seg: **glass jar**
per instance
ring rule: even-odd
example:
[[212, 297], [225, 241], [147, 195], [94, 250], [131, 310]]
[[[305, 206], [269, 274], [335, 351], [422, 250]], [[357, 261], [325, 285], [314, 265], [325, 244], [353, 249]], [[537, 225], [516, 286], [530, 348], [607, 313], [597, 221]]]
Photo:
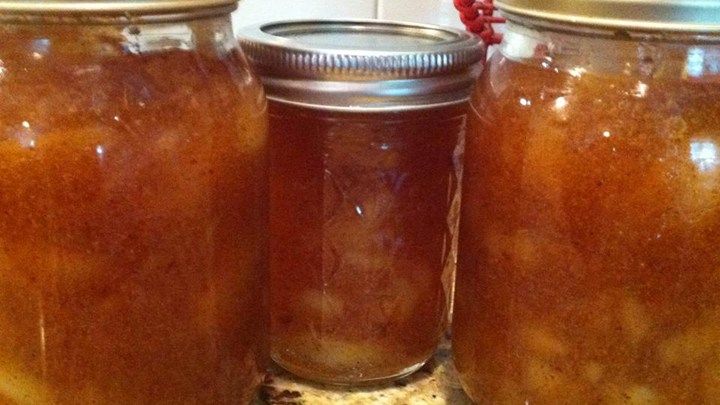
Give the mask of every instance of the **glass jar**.
[[264, 281], [266, 226], [266, 106], [262, 91], [235, 43], [229, 17], [235, 1], [137, 1], [130, 2], [6, 1], [0, 5], [0, 229], [0, 402], [25, 404], [118, 403], [248, 403], [258, 385], [265, 344]]
[[336, 384], [368, 384], [401, 377], [417, 370], [431, 357], [444, 331], [453, 269], [459, 196], [458, 187], [467, 97], [484, 52], [477, 39], [461, 31], [421, 25], [359, 21], [303, 22], [268, 24], [248, 29], [240, 42], [258, 69], [270, 98], [271, 185], [271, 329], [273, 358], [280, 366], [303, 378]]
[[[454, 356], [465, 389], [477, 403], [596, 403], [667, 404], [716, 402], [720, 391], [720, 261], [720, 89], [720, 4], [652, 1], [584, 1], [583, 16], [569, 2], [507, 0], [497, 4], [509, 20], [504, 43], [492, 59], [474, 91], [467, 142], [454, 331]], [[627, 21], [630, 15], [649, 19]]]

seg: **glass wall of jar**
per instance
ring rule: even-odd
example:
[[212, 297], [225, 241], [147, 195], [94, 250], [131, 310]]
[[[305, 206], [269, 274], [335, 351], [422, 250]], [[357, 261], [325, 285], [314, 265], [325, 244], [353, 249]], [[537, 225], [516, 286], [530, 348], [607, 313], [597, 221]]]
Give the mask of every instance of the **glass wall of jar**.
[[[720, 391], [720, 252], [720, 56], [720, 6], [694, 2], [584, 1], [588, 15], [578, 16], [561, 1], [507, 1], [498, 4], [509, 19], [504, 45], [495, 54], [474, 91], [467, 143], [454, 332], [454, 355], [464, 388], [477, 403], [598, 403], [667, 404], [716, 402]], [[653, 21], [624, 20], [632, 16], [648, 18]]]
[[7, 1], [0, 3], [0, 290], [0, 402], [25, 404], [248, 403], [259, 380], [264, 344], [263, 276], [266, 263], [266, 106], [261, 89], [235, 44], [228, 13], [235, 7], [234, 1], [138, 1], [131, 2]]
[[271, 329], [273, 358], [280, 366], [306, 379], [339, 384], [367, 384], [401, 377], [419, 369], [434, 352], [445, 327], [449, 293], [453, 276], [458, 204], [458, 182], [468, 94], [484, 52], [477, 39], [463, 32], [428, 26], [360, 21], [330, 22], [308, 21], [265, 25], [248, 29], [241, 43], [260, 72], [270, 98], [271, 179]]

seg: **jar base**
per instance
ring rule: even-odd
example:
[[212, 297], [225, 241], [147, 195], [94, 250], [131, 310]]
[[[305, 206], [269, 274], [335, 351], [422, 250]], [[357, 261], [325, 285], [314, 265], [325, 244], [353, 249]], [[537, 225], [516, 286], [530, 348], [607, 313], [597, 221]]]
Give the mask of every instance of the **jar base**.
[[422, 368], [432, 357], [432, 354], [420, 362], [416, 363], [397, 372], [387, 376], [364, 378], [361, 376], [342, 379], [327, 378], [326, 376], [321, 376], [311, 373], [307, 368], [299, 367], [287, 362], [273, 354], [272, 359], [277, 366], [299, 378], [313, 383], [329, 385], [337, 387], [364, 387], [380, 385], [402, 379], [413, 374]]

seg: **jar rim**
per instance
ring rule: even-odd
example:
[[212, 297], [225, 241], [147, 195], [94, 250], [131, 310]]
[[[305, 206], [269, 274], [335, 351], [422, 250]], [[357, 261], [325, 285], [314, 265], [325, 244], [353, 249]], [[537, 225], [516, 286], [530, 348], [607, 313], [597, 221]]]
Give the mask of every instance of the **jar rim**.
[[495, 4], [505, 17], [522, 21], [530, 19], [539, 26], [545, 23], [566, 24], [570, 25], [608, 29], [630, 30], [638, 32], [659, 32], [713, 34], [720, 33], [720, 1], [676, 0], [497, 0]]
[[241, 46], [254, 68], [260, 75], [270, 99], [318, 108], [348, 111], [378, 111], [425, 108], [430, 105], [442, 105], [467, 101], [471, 86], [485, 59], [485, 48], [479, 37], [461, 30], [432, 25], [378, 20], [294, 20], [255, 25], [241, 30], [239, 38]]
[[170, 19], [174, 20], [225, 14], [229, 13], [237, 9], [237, 0], [117, 0], [105, 1], [83, 0], [52, 0], [40, 1], [18, 0], [0, 0], [0, 13], [9, 18], [16, 16], [36, 16], [58, 18], [70, 17], [97, 18], [127, 17], [132, 18], [145, 18], [155, 20]]

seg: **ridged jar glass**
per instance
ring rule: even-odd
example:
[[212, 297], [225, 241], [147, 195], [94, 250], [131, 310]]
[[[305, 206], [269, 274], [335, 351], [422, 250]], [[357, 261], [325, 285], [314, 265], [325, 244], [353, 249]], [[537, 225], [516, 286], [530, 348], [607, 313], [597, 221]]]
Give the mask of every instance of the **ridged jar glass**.
[[266, 86], [270, 103], [271, 171], [271, 327], [273, 359], [281, 366], [306, 379], [344, 385], [367, 384], [396, 379], [416, 371], [432, 356], [445, 329], [455, 263], [454, 256], [467, 96], [485, 54], [477, 38], [460, 31], [431, 26], [371, 21], [302, 21], [264, 25], [249, 29], [241, 42]]

